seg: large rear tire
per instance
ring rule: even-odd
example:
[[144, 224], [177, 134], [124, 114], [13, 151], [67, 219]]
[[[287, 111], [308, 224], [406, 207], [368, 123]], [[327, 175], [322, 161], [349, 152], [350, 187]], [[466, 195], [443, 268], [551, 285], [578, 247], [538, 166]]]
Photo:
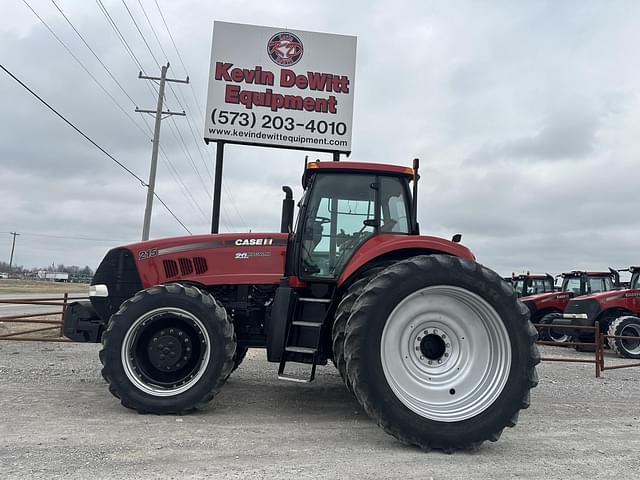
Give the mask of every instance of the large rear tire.
[[375, 267], [364, 273], [363, 277], [354, 282], [347, 290], [340, 302], [336, 310], [335, 319], [332, 329], [332, 339], [333, 361], [348, 389], [352, 391], [350, 383], [346, 374], [346, 361], [344, 355], [344, 347], [345, 331], [348, 318], [351, 314], [353, 305], [366, 286], [384, 267]]
[[[640, 337], [640, 318], [628, 315], [619, 317], [610, 324], [608, 331], [608, 335], [619, 336]], [[640, 340], [628, 339], [608, 339], [609, 344], [614, 352], [621, 357], [636, 359], [640, 359]]]
[[387, 268], [367, 284], [355, 303], [347, 323], [345, 343], [346, 371], [355, 395], [367, 413], [387, 432], [403, 442], [425, 449], [437, 448], [447, 451], [475, 449], [486, 440], [496, 441], [505, 427], [515, 426], [520, 410], [529, 407], [529, 390], [538, 384], [535, 367], [540, 358], [535, 343], [538, 333], [528, 320], [530, 312], [517, 298], [511, 287], [494, 272], [473, 261], [445, 255], [425, 255], [407, 259]]
[[153, 287], [142, 291], [123, 303], [117, 313], [112, 316], [102, 339], [103, 348], [99, 355], [103, 365], [102, 373], [109, 386], [110, 392], [119, 399], [124, 406], [144, 413], [179, 414], [190, 411], [210, 401], [220, 389], [233, 368], [236, 342], [233, 326], [228, 319], [224, 308], [217, 304], [211, 295], [195, 287], [178, 284], [168, 284]]

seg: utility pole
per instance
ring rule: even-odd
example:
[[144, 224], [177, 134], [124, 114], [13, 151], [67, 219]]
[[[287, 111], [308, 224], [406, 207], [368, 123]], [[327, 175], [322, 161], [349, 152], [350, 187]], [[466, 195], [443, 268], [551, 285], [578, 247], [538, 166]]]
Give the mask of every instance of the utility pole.
[[11, 252], [9, 266], [9, 272], [7, 273], [11, 274], [12, 269], [12, 265], [14, 253], [16, 237], [17, 236], [21, 235], [20, 234], [16, 232], [10, 232], [10, 235], [13, 235], [12, 247]]
[[176, 115], [185, 116], [185, 112], [181, 112], [162, 111], [163, 106], [165, 86], [165, 82], [185, 83], [189, 83], [188, 75], [185, 80], [166, 78], [167, 71], [170, 64], [161, 66], [161, 77], [156, 77], [144, 76], [141, 71], [138, 78], [159, 82], [159, 92], [157, 106], [156, 110], [150, 110], [140, 109], [136, 107], [135, 111], [139, 113], [155, 114], [155, 121], [151, 162], [148, 185], [147, 186], [147, 195], [142, 234], [142, 240], [144, 241], [149, 239], [150, 224], [154, 194], [157, 165], [161, 120], [172, 115]]

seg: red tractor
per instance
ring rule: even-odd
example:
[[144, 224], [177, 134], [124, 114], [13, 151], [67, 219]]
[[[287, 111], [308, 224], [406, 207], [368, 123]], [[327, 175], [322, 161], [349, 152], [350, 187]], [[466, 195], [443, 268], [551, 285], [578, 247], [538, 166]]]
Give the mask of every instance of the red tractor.
[[[604, 291], [609, 291], [620, 286], [618, 271], [610, 268], [608, 272], [573, 271], [562, 273], [562, 284], [559, 291], [540, 293], [519, 298], [529, 309], [531, 313], [531, 321], [535, 324], [551, 324], [560, 317], [572, 297]], [[540, 332], [540, 339], [559, 342], [567, 342], [571, 336], [563, 329], [542, 328]]]
[[554, 278], [549, 274], [532, 274], [528, 272], [525, 274], [520, 274], [512, 273], [512, 277], [505, 279], [511, 282], [518, 297], [523, 297], [536, 294], [555, 291], [554, 282]]
[[[455, 241], [420, 235], [416, 217], [418, 168], [351, 162], [315, 162], [307, 165], [303, 177], [304, 191], [294, 229], [292, 189], [285, 187], [280, 233], [219, 234], [159, 239], [111, 249], [96, 271], [90, 291], [90, 302], [79, 302], [66, 311], [65, 334], [72, 339], [103, 342], [100, 358], [110, 391], [125, 407], [152, 414], [183, 414], [207, 403], [215, 396], [251, 346], [265, 348], [268, 361], [278, 363], [280, 379], [306, 382], [314, 379], [316, 366], [332, 359], [342, 377], [366, 412], [387, 432], [407, 444], [448, 451], [477, 448], [484, 440], [496, 441], [505, 427], [515, 425], [519, 411], [529, 405], [529, 390], [537, 384], [535, 366], [540, 360], [535, 344], [537, 333], [528, 320], [529, 311], [519, 302], [511, 286], [492, 271], [476, 262], [472, 251]], [[310, 365], [308, 378], [293, 377], [285, 371], [290, 361]]]
[[[570, 300], [561, 318], [553, 323], [568, 324], [582, 326], [594, 326], [598, 321], [601, 332], [609, 335], [633, 337], [640, 337], [640, 285], [640, 266], [633, 266], [628, 269], [619, 271], [629, 271], [632, 275], [629, 289], [601, 292]], [[632, 339], [616, 339], [608, 341], [610, 347], [619, 355], [629, 358], [640, 358], [640, 341]], [[575, 334], [578, 340], [584, 342], [592, 342], [594, 337], [591, 332], [580, 331], [576, 330]]]

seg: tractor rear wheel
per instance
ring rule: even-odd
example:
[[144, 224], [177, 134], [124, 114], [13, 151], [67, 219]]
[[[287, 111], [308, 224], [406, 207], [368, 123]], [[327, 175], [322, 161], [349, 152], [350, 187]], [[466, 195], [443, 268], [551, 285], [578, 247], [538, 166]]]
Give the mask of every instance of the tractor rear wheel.
[[[608, 331], [608, 335], [619, 336], [640, 337], [640, 318], [627, 315], [618, 318], [611, 323]], [[630, 339], [608, 339], [609, 344], [614, 352], [620, 356], [627, 358], [636, 359], [640, 359], [640, 340]]]
[[335, 319], [332, 329], [332, 339], [333, 361], [348, 389], [353, 390], [346, 375], [346, 361], [344, 355], [344, 346], [345, 330], [348, 319], [351, 314], [353, 305], [371, 279], [383, 270], [383, 267], [375, 267], [366, 272], [363, 277], [359, 279], [350, 286], [342, 298], [336, 310]]
[[168, 284], [153, 287], [142, 291], [123, 303], [118, 311], [111, 318], [102, 339], [103, 348], [99, 355], [103, 365], [102, 372], [112, 394], [121, 400], [124, 406], [144, 413], [177, 414], [188, 412], [210, 401], [220, 389], [233, 368], [236, 342], [233, 324], [228, 320], [225, 310], [207, 293], [193, 286], [177, 284]]
[[403, 442], [425, 449], [437, 448], [446, 451], [475, 449], [486, 440], [496, 441], [505, 427], [515, 426], [520, 410], [529, 407], [529, 390], [537, 384], [535, 367], [540, 358], [535, 343], [538, 333], [528, 320], [530, 312], [517, 298], [511, 287], [494, 272], [473, 261], [445, 255], [424, 255], [410, 258], [388, 267], [368, 283], [354, 305], [346, 327], [345, 345], [346, 371], [355, 395], [367, 413], [387, 432]]
[[[559, 343], [563, 343], [571, 341], [571, 336], [567, 334], [567, 330], [561, 329], [546, 328], [542, 328], [540, 332], [540, 339], [546, 341], [551, 341]], [[557, 312], [553, 312], [545, 315], [540, 319], [539, 323], [545, 325], [552, 325], [554, 320], [561, 318], [563, 315]]]

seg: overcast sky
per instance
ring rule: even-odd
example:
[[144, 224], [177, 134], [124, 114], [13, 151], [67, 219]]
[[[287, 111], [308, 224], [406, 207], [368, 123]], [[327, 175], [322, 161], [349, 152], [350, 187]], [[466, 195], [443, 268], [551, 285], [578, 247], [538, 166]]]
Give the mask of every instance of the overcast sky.
[[[422, 173], [419, 213], [422, 233], [449, 237], [458, 231], [481, 262], [504, 274], [525, 270], [557, 273], [567, 269], [619, 267], [640, 263], [639, 189], [640, 167], [640, 56], [640, 1], [482, 1], [347, 2], [158, 0], [193, 85], [173, 85], [189, 116], [162, 121], [161, 145], [185, 186], [176, 180], [162, 156], [159, 163], [157, 192], [193, 233], [209, 232], [215, 147], [203, 145], [202, 136], [213, 19], [358, 36], [352, 160], [409, 164], [413, 157], [421, 158]], [[18, 232], [14, 262], [28, 267], [59, 263], [96, 267], [108, 248], [140, 239], [145, 199], [144, 188], [44, 107], [1, 71], [2, 127], [0, 131], [0, 260], [9, 261], [12, 231]], [[21, 0], [3, 0], [0, 21], [0, 62], [138, 175], [147, 179], [151, 151], [150, 136], [142, 133], [82, 69]], [[228, 145], [225, 154], [222, 231], [278, 231], [282, 185], [293, 185], [298, 199], [305, 152]], [[49, 0], [29, 0], [30, 4], [136, 122], [145, 128], [134, 107], [155, 108], [155, 98], [95, 1], [55, 1], [134, 100], [135, 106], [110, 78]], [[101, 0], [150, 76], [160, 72], [120, 0]], [[170, 75], [178, 78], [186, 76], [153, 0], [141, 0], [171, 64]], [[151, 237], [180, 235], [186, 232], [158, 203], [154, 204]], [[136, 0], [125, 0], [160, 63], [165, 59]], [[166, 97], [170, 109], [181, 110], [172, 91]]]

